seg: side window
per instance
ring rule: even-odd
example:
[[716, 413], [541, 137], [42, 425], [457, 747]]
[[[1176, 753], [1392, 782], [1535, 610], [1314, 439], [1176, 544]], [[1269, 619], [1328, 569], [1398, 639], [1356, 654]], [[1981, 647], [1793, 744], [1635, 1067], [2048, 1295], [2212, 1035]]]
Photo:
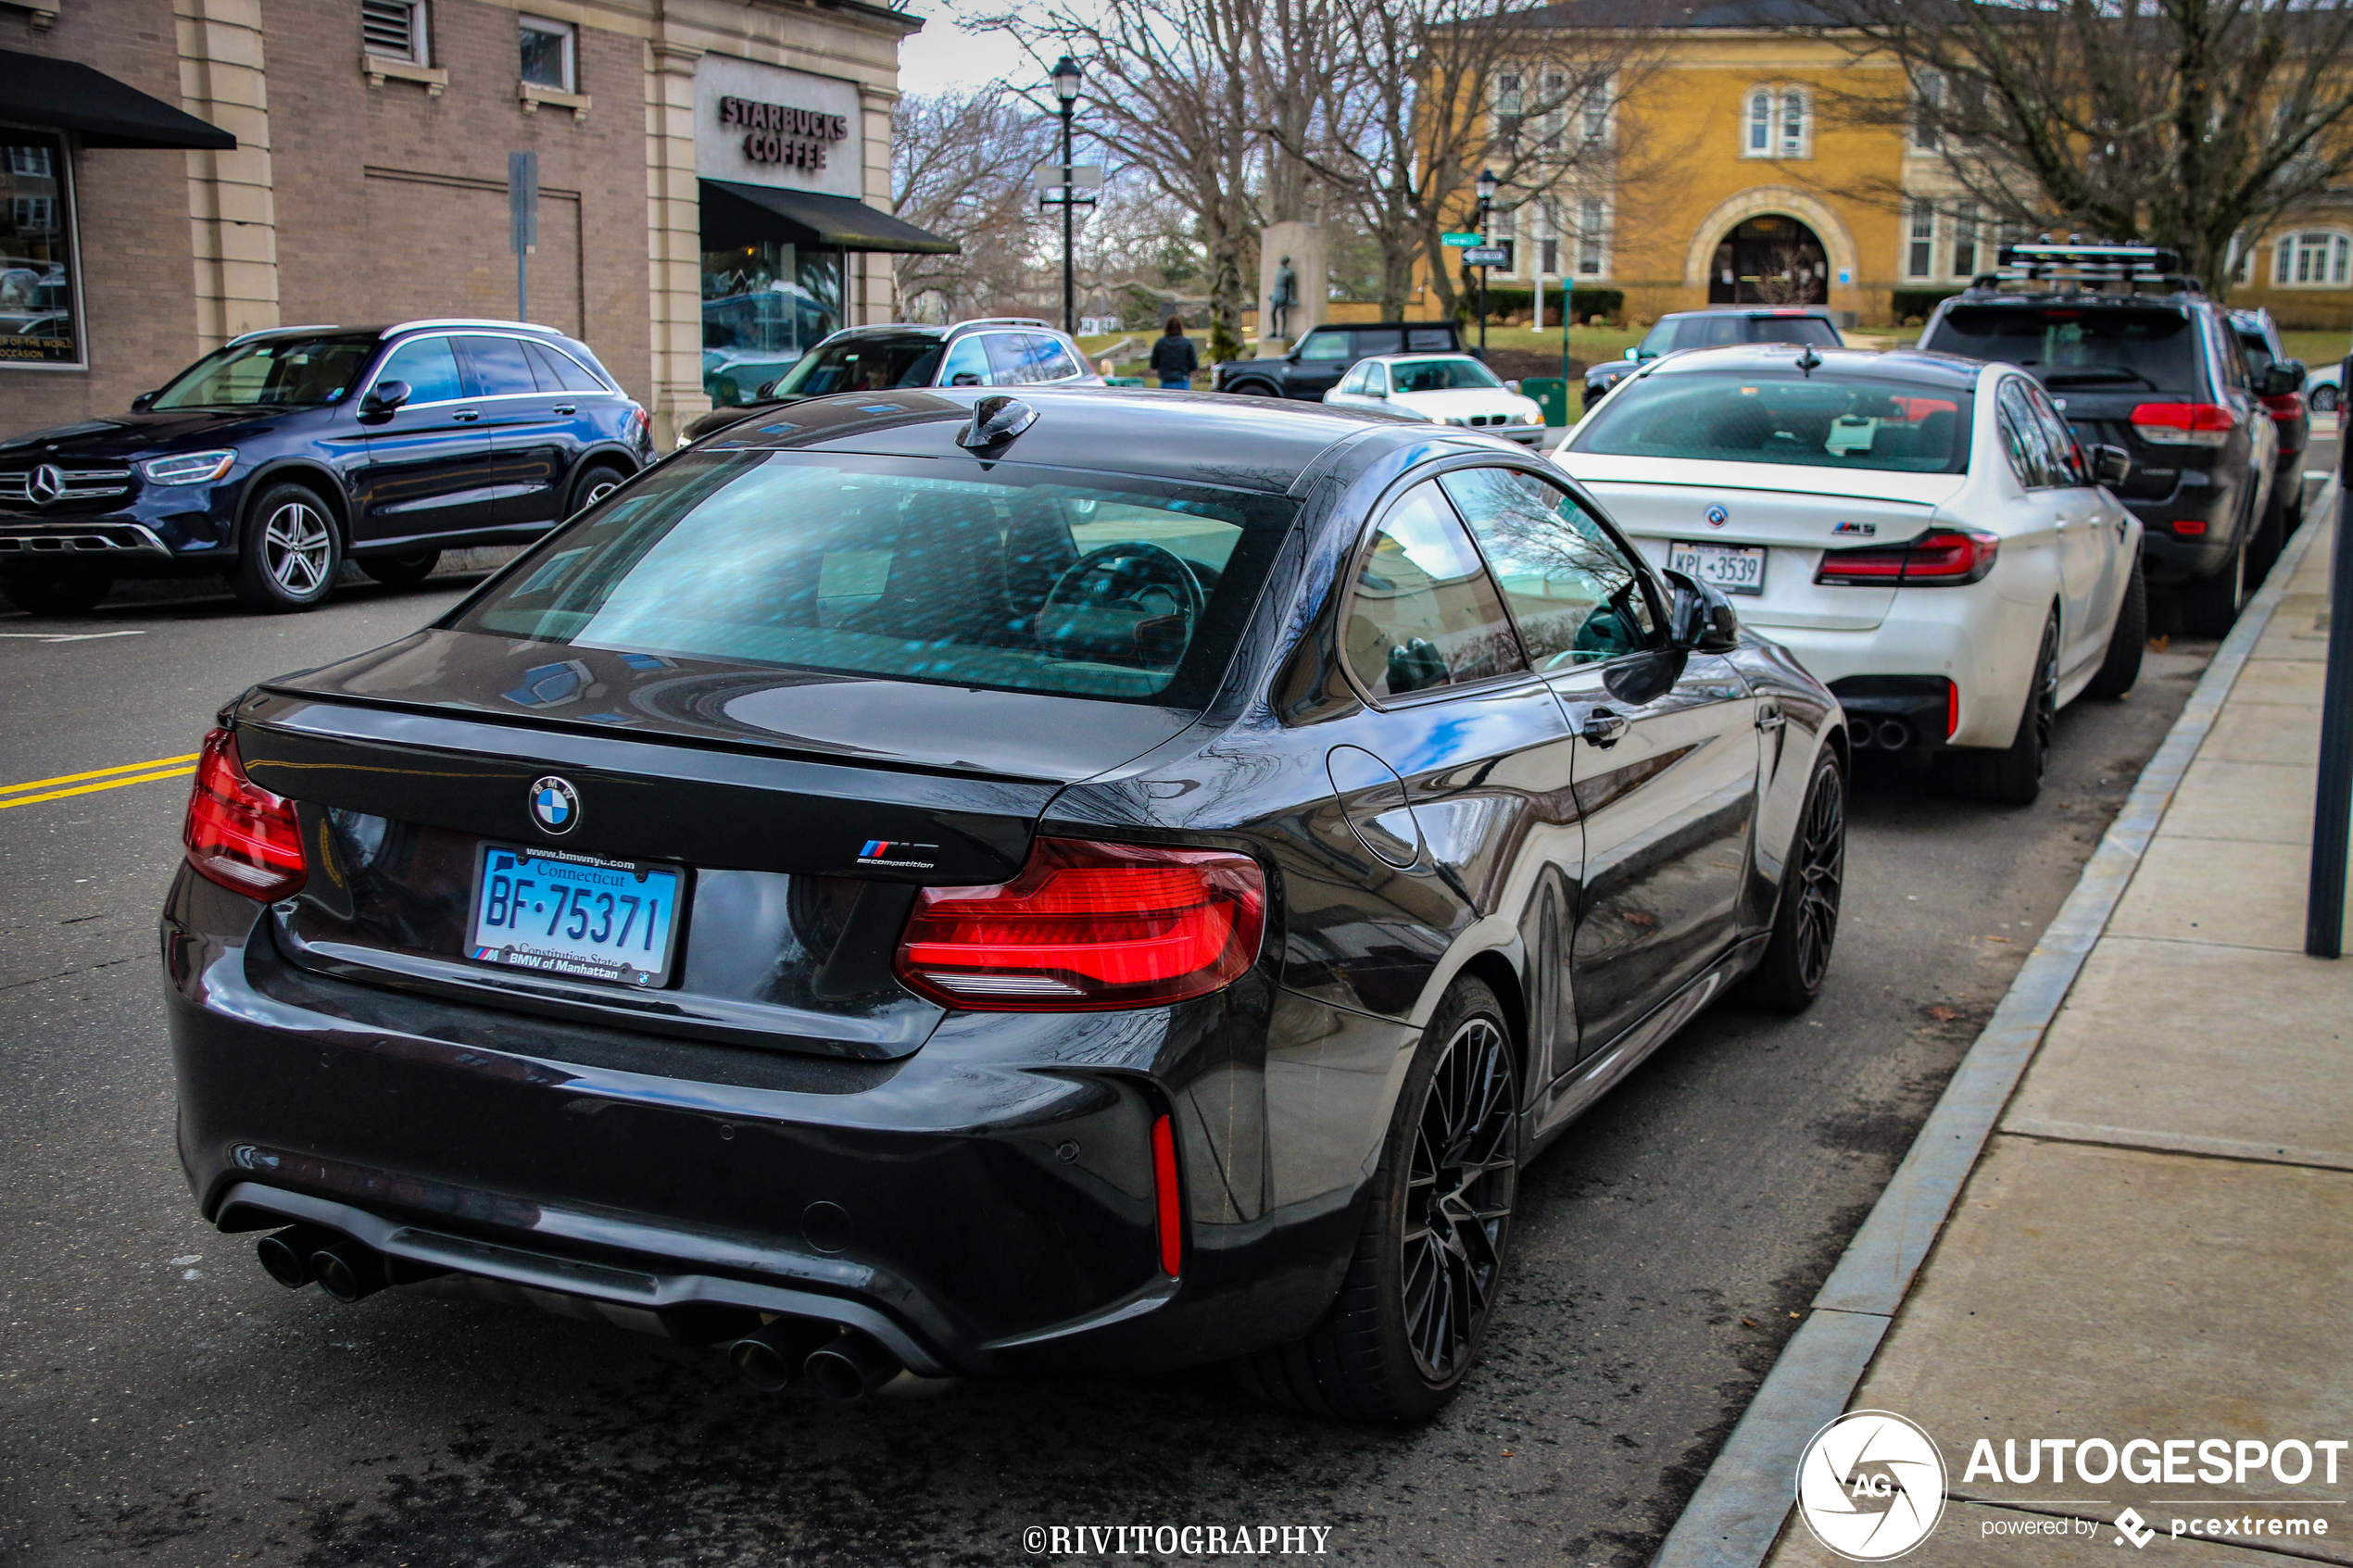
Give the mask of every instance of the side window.
[[1386, 396], [1390, 389], [1390, 369], [1387, 365], [1374, 364], [1367, 367], [1365, 372], [1365, 389], [1369, 394]]
[[1358, 329], [1354, 334], [1354, 351], [1357, 356], [1365, 357], [1398, 353], [1403, 351], [1403, 332], [1397, 329]]
[[460, 400], [466, 395], [448, 337], [437, 336], [409, 340], [397, 346], [384, 361], [376, 383], [394, 380], [403, 381], [410, 387], [409, 405], [416, 405]]
[[1079, 364], [1059, 339], [1042, 334], [1032, 334], [1029, 339], [1030, 352], [1028, 358], [1032, 381], [1051, 382], [1075, 378], [1082, 373]]
[[609, 390], [570, 356], [542, 344], [525, 341], [523, 347], [542, 392], [603, 393]]
[[989, 385], [1007, 386], [1021, 384], [1026, 381], [1025, 367], [1027, 341], [1026, 334], [1009, 332], [988, 332], [979, 335], [988, 354], [990, 367]]
[[1451, 352], [1456, 350], [1457, 345], [1451, 332], [1443, 328], [1416, 328], [1406, 332], [1406, 352]]
[[990, 372], [987, 353], [980, 337], [968, 335], [958, 339], [950, 345], [940, 370], [938, 385], [988, 385]]
[[1607, 659], [1649, 646], [1655, 639], [1653, 608], [1637, 567], [1576, 497], [1525, 471], [1495, 468], [1456, 470], [1440, 481], [1482, 546], [1516, 621], [1529, 661], [1539, 669], [1563, 668]]
[[504, 336], [468, 336], [458, 339], [476, 395], [484, 397], [536, 393], [539, 389], [521, 341]]
[[1319, 330], [1309, 334], [1302, 343], [1299, 352], [1302, 361], [1327, 363], [1344, 362], [1352, 358], [1348, 333], [1343, 331]]
[[2067, 486], [2084, 486], [2092, 483], [2074, 433], [2040, 388], [2027, 388], [2027, 396], [2045, 432], [2054, 470], [2052, 483]]
[[1370, 365], [1359, 364], [1343, 377], [1336, 389], [1344, 394], [1362, 395], [1367, 389], [1371, 369]]
[[2055, 480], [2049, 470], [2045, 438], [2017, 379], [2005, 379], [1997, 395], [1997, 420], [2000, 426], [2005, 451], [2020, 483], [2030, 489], [2048, 487]]
[[1525, 663], [1496, 589], [1462, 523], [1434, 483], [1425, 483], [1408, 493], [1383, 519], [1353, 586], [1344, 622], [1345, 657], [1361, 682], [1375, 696], [1385, 697], [1483, 679], [1523, 668]]

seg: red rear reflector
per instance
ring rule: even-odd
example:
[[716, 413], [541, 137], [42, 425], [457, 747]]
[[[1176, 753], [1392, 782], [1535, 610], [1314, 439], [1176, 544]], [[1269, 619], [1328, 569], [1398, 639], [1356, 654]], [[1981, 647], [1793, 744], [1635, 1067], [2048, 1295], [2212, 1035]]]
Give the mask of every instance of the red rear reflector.
[[2171, 532], [2178, 535], [2188, 536], [2203, 535], [2208, 530], [2208, 524], [2206, 519], [2190, 518], [2173, 520], [2170, 525]]
[[1945, 735], [1948, 740], [1957, 732], [1959, 710], [1957, 685], [1948, 679], [1945, 721]]
[[1823, 552], [1815, 580], [1819, 584], [1922, 586], [1958, 585], [1978, 582], [1989, 573], [1998, 554], [1999, 536], [1976, 530], [1935, 530], [1906, 544]]
[[257, 786], [246, 777], [232, 733], [215, 728], [205, 738], [182, 831], [187, 860], [194, 870], [217, 884], [266, 902], [294, 893], [306, 883], [307, 871], [299, 826], [292, 802]]
[[2155, 444], [2220, 445], [2227, 441], [2229, 433], [2236, 427], [2236, 413], [2226, 406], [2200, 403], [2146, 403], [2136, 406], [2130, 418], [2136, 433], [2144, 440]]
[[1156, 1221], [1161, 1266], [1164, 1273], [1174, 1278], [1179, 1274], [1183, 1249], [1182, 1208], [1171, 1119], [1164, 1114], [1154, 1122], [1151, 1132]]
[[899, 978], [917, 993], [952, 1009], [1027, 1011], [1095, 1010], [1158, 1005], [1212, 993], [1233, 982], [1255, 961], [1264, 930], [1265, 876], [1254, 860], [1243, 855], [1040, 837], [1018, 876], [994, 887], [925, 887], [908, 922], [894, 965]]

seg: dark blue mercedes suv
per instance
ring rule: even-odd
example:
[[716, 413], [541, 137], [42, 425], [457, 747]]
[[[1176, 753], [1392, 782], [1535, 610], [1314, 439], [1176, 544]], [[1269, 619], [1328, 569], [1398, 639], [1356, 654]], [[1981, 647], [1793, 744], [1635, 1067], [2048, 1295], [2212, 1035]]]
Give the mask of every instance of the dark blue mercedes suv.
[[615, 487], [652, 459], [648, 418], [582, 343], [544, 327], [510, 321], [440, 319], [379, 328], [299, 327], [247, 333], [207, 356], [120, 416], [87, 420], [0, 443], [0, 596], [33, 614], [74, 613], [94, 607], [120, 578], [218, 572], [243, 604], [260, 610], [304, 610], [323, 601], [346, 557], [380, 583], [411, 583], [428, 574], [446, 547], [526, 542]]

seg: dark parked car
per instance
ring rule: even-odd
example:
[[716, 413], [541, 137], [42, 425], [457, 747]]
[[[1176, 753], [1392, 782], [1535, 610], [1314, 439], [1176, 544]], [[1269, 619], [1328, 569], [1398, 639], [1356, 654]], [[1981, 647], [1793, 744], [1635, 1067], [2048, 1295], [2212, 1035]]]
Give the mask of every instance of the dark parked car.
[[1459, 323], [1447, 321], [1327, 325], [1311, 330], [1283, 357], [1222, 362], [1212, 367], [1212, 389], [1226, 394], [1316, 401], [1336, 386], [1349, 368], [1364, 358], [1405, 353], [1466, 353]]
[[1402, 1421], [1435, 1411], [1464, 1377], [1500, 1292], [1521, 1169], [1606, 1088], [1736, 982], [1768, 1006], [1802, 1009], [1822, 986], [1839, 912], [1846, 740], [1839, 704], [1782, 650], [1742, 633], [1719, 594], [1646, 566], [1583, 493], [1538, 457], [1483, 434], [1319, 409], [1053, 391], [829, 397], [673, 458], [518, 560], [434, 626], [371, 653], [253, 688], [207, 739], [162, 931], [183, 1163], [205, 1218], [259, 1243], [273, 1274], [346, 1298], [435, 1275], [555, 1292], [678, 1338], [725, 1343], [748, 1379], [853, 1398], [896, 1374], [1060, 1374], [1179, 1366], [1237, 1357], [1268, 1396], [1328, 1414]]
[[947, 326], [899, 323], [844, 329], [828, 336], [782, 375], [758, 386], [750, 401], [716, 408], [690, 422], [681, 435], [681, 446], [744, 420], [747, 416], [821, 395], [934, 387], [1098, 386], [1104, 384], [1075, 340], [1041, 320], [1023, 317], [968, 320]]
[[382, 328], [303, 327], [248, 333], [214, 351], [120, 414], [36, 433], [0, 445], [0, 595], [33, 614], [87, 610], [120, 578], [218, 572], [250, 608], [301, 610], [322, 602], [346, 556], [378, 582], [406, 583], [425, 577], [446, 547], [526, 542], [610, 490], [652, 459], [648, 418], [582, 343], [543, 327], [495, 320], [425, 320]]
[[1999, 269], [1936, 306], [1919, 341], [1919, 349], [2020, 365], [2045, 385], [2081, 445], [2124, 448], [2133, 459], [2130, 476], [2116, 494], [2144, 522], [2145, 571], [2151, 584], [2178, 583], [2185, 623], [2196, 634], [2220, 634], [2231, 626], [2252, 582], [2250, 554], [2259, 558], [2279, 437], [2264, 398], [2300, 389], [2302, 377], [2276, 364], [2259, 376], [2251, 370], [2225, 310], [2205, 296], [2171, 251], [2137, 246], [2020, 245], [2001, 247]]
[[1676, 350], [1762, 343], [1812, 344], [1823, 347], [1842, 346], [1843, 340], [1825, 308], [1817, 307], [1721, 307], [1668, 314], [1659, 319], [1638, 345], [1626, 350], [1622, 359], [1596, 363], [1586, 370], [1582, 406], [1590, 408], [1613, 386], [1645, 364]]
[[2264, 523], [2257, 531], [2254, 559], [2249, 562], [2249, 579], [2259, 582], [2268, 571], [2284, 540], [2301, 525], [2303, 504], [2302, 463], [2310, 434], [2310, 418], [2301, 383], [2309, 374], [2304, 363], [2288, 356], [2276, 324], [2267, 308], [2233, 309], [2229, 316], [2250, 372], [2256, 381], [2275, 386], [2283, 378], [2273, 367], [2284, 367], [2299, 378], [2297, 390], [2268, 393], [2261, 399], [2275, 427], [2278, 442], [2271, 498]]

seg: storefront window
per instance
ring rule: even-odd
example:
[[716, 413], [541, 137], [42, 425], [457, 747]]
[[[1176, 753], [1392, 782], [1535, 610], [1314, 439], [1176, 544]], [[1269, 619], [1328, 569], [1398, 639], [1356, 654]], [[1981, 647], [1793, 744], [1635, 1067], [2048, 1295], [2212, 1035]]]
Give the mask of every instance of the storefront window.
[[805, 251], [788, 243], [767, 242], [702, 253], [703, 375], [705, 391], [716, 408], [751, 401], [760, 386], [783, 375], [809, 349], [839, 326], [842, 274], [837, 253]]
[[84, 360], [72, 283], [70, 190], [64, 144], [57, 135], [0, 127], [0, 363], [80, 365]]

